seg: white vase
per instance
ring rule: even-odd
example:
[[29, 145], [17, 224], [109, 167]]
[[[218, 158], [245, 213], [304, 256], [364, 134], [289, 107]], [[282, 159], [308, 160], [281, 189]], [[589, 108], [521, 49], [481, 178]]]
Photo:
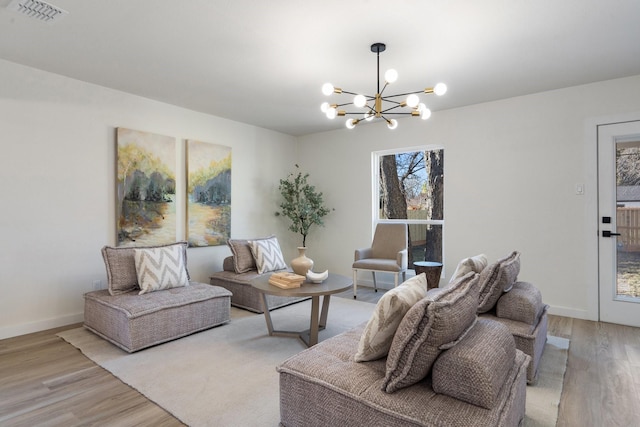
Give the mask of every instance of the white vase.
[[298, 247], [299, 256], [295, 258], [291, 262], [291, 266], [294, 272], [299, 275], [306, 276], [306, 273], [313, 268], [314, 261], [306, 256], [306, 247]]

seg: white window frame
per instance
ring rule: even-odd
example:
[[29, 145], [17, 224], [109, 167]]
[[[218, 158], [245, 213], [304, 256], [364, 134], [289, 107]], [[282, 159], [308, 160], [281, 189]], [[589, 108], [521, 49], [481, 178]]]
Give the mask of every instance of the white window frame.
[[[442, 220], [421, 220], [399, 219], [382, 219], [379, 217], [380, 189], [380, 158], [387, 155], [423, 151], [444, 150], [444, 146], [440, 145], [431, 144], [404, 148], [382, 150], [372, 152], [371, 163], [372, 175], [372, 227], [371, 234], [373, 237], [377, 223], [399, 223], [429, 225], [440, 225], [442, 228], [442, 261], [443, 265], [442, 274], [444, 274], [445, 250], [444, 246], [445, 234], [445, 227], [444, 212]], [[408, 269], [413, 271], [413, 267], [411, 264]]]

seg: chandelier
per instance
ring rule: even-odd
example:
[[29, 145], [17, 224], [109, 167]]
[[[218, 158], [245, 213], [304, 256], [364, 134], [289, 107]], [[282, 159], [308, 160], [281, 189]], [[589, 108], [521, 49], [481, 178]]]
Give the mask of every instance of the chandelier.
[[[363, 118], [349, 118], [346, 122], [346, 128], [353, 129], [361, 120], [370, 121], [374, 119], [382, 119], [387, 122], [388, 129], [395, 129], [398, 125], [397, 120], [388, 117], [392, 115], [408, 115], [426, 120], [431, 116], [431, 111], [420, 100], [418, 94], [423, 93], [427, 94], [434, 93], [439, 96], [446, 94], [447, 86], [443, 83], [439, 83], [434, 87], [429, 87], [419, 91], [382, 96], [388, 85], [394, 83], [398, 77], [397, 71], [393, 69], [386, 70], [384, 77], [384, 86], [380, 90], [380, 53], [385, 51], [386, 45], [382, 43], [373, 43], [370, 50], [377, 54], [377, 91], [375, 96], [355, 93], [335, 87], [330, 83], [325, 83], [322, 87], [323, 94], [329, 97], [332, 93], [354, 95], [353, 101], [341, 104], [331, 104], [325, 101], [321, 106], [321, 110], [329, 119], [333, 119], [337, 116], [359, 115]], [[360, 111], [346, 111], [338, 108], [351, 105], [361, 109]]]

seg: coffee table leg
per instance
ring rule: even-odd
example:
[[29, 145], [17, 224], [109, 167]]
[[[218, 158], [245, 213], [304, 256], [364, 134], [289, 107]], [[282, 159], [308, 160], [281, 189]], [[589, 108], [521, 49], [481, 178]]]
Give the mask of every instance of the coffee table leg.
[[261, 293], [262, 301], [262, 305], [267, 326], [269, 335], [272, 336], [274, 331], [273, 326], [272, 320], [270, 314], [270, 312], [267, 305], [267, 298], [265, 293]]
[[326, 327], [329, 307], [330, 301], [330, 295], [325, 295], [323, 298], [322, 310], [319, 325], [320, 328], [323, 329]]
[[312, 296], [311, 319], [310, 323], [309, 338], [308, 346], [310, 347], [318, 343], [319, 321], [319, 296]]

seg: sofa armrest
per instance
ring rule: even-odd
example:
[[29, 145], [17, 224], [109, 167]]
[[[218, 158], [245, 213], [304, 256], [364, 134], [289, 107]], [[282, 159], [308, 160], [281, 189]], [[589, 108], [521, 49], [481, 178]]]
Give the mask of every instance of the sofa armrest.
[[497, 322], [486, 319], [480, 319], [467, 335], [454, 347], [442, 353], [434, 363], [432, 373], [432, 385], [434, 391], [487, 409], [493, 408], [499, 401], [498, 397], [501, 389], [516, 359], [516, 349], [515, 342], [507, 327]]
[[529, 325], [536, 325], [545, 306], [542, 300], [541, 292], [533, 285], [527, 282], [516, 282], [510, 291], [502, 295], [499, 299], [496, 305], [496, 315], [500, 318], [505, 318], [518, 321], [523, 322]]

